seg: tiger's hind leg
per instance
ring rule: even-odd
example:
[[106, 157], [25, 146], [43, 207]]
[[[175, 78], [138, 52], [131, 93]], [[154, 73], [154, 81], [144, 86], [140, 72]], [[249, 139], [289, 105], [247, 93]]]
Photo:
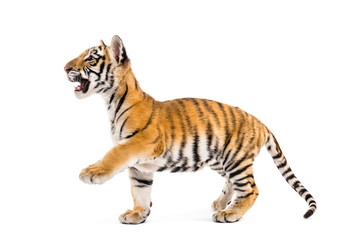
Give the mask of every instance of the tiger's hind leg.
[[242, 164], [237, 165], [231, 169], [231, 167], [228, 171], [229, 179], [233, 185], [233, 189], [236, 195], [234, 201], [229, 205], [227, 209], [223, 210], [219, 210], [215, 212], [212, 219], [216, 222], [235, 222], [239, 220], [251, 207], [254, 203], [259, 193], [256, 185], [254, 181], [252, 167], [252, 161], [242, 161]]
[[225, 209], [231, 202], [234, 193], [233, 189], [233, 186], [229, 179], [228, 179], [219, 197], [213, 202], [211, 206], [214, 211], [221, 210]]
[[131, 192], [133, 197], [134, 205], [133, 210], [128, 210], [124, 213], [120, 215], [119, 219], [121, 223], [128, 224], [137, 224], [145, 222], [150, 214], [150, 208], [152, 204], [151, 201], [151, 189], [153, 181], [153, 173], [144, 173], [140, 171], [135, 168], [131, 167], [129, 170], [129, 176], [131, 184]]

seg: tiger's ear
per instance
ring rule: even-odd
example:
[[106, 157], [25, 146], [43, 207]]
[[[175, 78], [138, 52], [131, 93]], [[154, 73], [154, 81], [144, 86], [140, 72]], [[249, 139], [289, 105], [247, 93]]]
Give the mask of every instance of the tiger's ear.
[[102, 48], [103, 49], [107, 48], [106, 47], [105, 43], [101, 40], [100, 41], [100, 45]]
[[116, 35], [112, 38], [110, 46], [112, 56], [116, 63], [116, 65], [118, 65], [124, 62], [127, 58], [126, 51], [122, 41], [119, 36]]

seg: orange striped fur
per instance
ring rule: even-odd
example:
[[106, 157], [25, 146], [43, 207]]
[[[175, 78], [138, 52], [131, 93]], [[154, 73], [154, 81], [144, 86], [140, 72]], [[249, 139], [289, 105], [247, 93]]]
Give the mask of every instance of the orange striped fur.
[[312, 215], [316, 208], [316, 203], [311, 195], [297, 179], [285, 159], [276, 139], [267, 127], [255, 117], [236, 107], [209, 100], [193, 98], [178, 99], [162, 102], [157, 101], [142, 91], [133, 73], [122, 41], [118, 36], [114, 36], [109, 47], [102, 42], [99, 46], [88, 49], [78, 57], [66, 64], [65, 69], [69, 80], [80, 84], [75, 89], [75, 95], [80, 98], [86, 97], [94, 93], [102, 95], [106, 104], [111, 123], [111, 130], [114, 146], [101, 160], [83, 170], [80, 175], [80, 179], [86, 183], [93, 184], [101, 184], [123, 170], [128, 169], [131, 183], [131, 189], [134, 202], [134, 209], [127, 211], [119, 217], [121, 222], [135, 224], [144, 222], [150, 214], [151, 200], [151, 188], [154, 172], [167, 170], [173, 172], [197, 171], [207, 166], [216, 171], [225, 178], [225, 186], [221, 194], [212, 204], [214, 211], [213, 220], [217, 222], [234, 222], [240, 219], [253, 204], [258, 196], [258, 189], [255, 183], [252, 168], [253, 161], [264, 144], [267, 148], [282, 175], [291, 186], [297, 192], [306, 200], [310, 207], [304, 218]]

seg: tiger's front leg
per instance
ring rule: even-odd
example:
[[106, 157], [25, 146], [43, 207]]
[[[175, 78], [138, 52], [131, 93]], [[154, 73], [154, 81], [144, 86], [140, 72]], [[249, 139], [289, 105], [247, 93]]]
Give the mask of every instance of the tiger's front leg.
[[142, 144], [136, 143], [133, 141], [129, 141], [129, 142], [115, 146], [114, 148], [105, 155], [103, 159], [93, 164], [82, 170], [79, 177], [84, 182], [90, 184], [101, 184], [108, 180], [118, 173], [131, 166], [135, 163], [137, 158], [146, 154], [142, 150], [143, 147]]
[[86, 168], [82, 170], [79, 176], [80, 180], [88, 184], [101, 184], [108, 180], [113, 176], [112, 172], [113, 172], [110, 166], [106, 166], [106, 164], [100, 160], [94, 164], [90, 165]]
[[136, 168], [130, 167], [129, 170], [129, 174], [131, 185], [131, 191], [134, 203], [133, 210], [128, 210], [124, 213], [120, 215], [119, 219], [121, 223], [128, 224], [137, 224], [145, 222], [147, 218], [150, 214], [151, 200], [151, 191], [153, 180], [153, 172], [145, 173], [138, 170]]

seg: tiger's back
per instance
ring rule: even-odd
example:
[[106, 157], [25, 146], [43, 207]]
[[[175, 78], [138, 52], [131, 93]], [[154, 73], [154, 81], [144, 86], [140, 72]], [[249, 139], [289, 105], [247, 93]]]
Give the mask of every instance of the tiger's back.
[[159, 125], [163, 126], [165, 148], [162, 157], [167, 160], [164, 165], [158, 171], [168, 170], [173, 172], [196, 171], [205, 166], [209, 166], [213, 169], [218, 171], [223, 177], [226, 173], [221, 169], [223, 165], [235, 157], [234, 153], [230, 153], [235, 149], [240, 150], [236, 155], [239, 156], [245, 151], [251, 152], [252, 154], [256, 155], [264, 144], [266, 137], [265, 127], [258, 119], [238, 108], [210, 100], [194, 98], [183, 98], [160, 103], [160, 112]]

